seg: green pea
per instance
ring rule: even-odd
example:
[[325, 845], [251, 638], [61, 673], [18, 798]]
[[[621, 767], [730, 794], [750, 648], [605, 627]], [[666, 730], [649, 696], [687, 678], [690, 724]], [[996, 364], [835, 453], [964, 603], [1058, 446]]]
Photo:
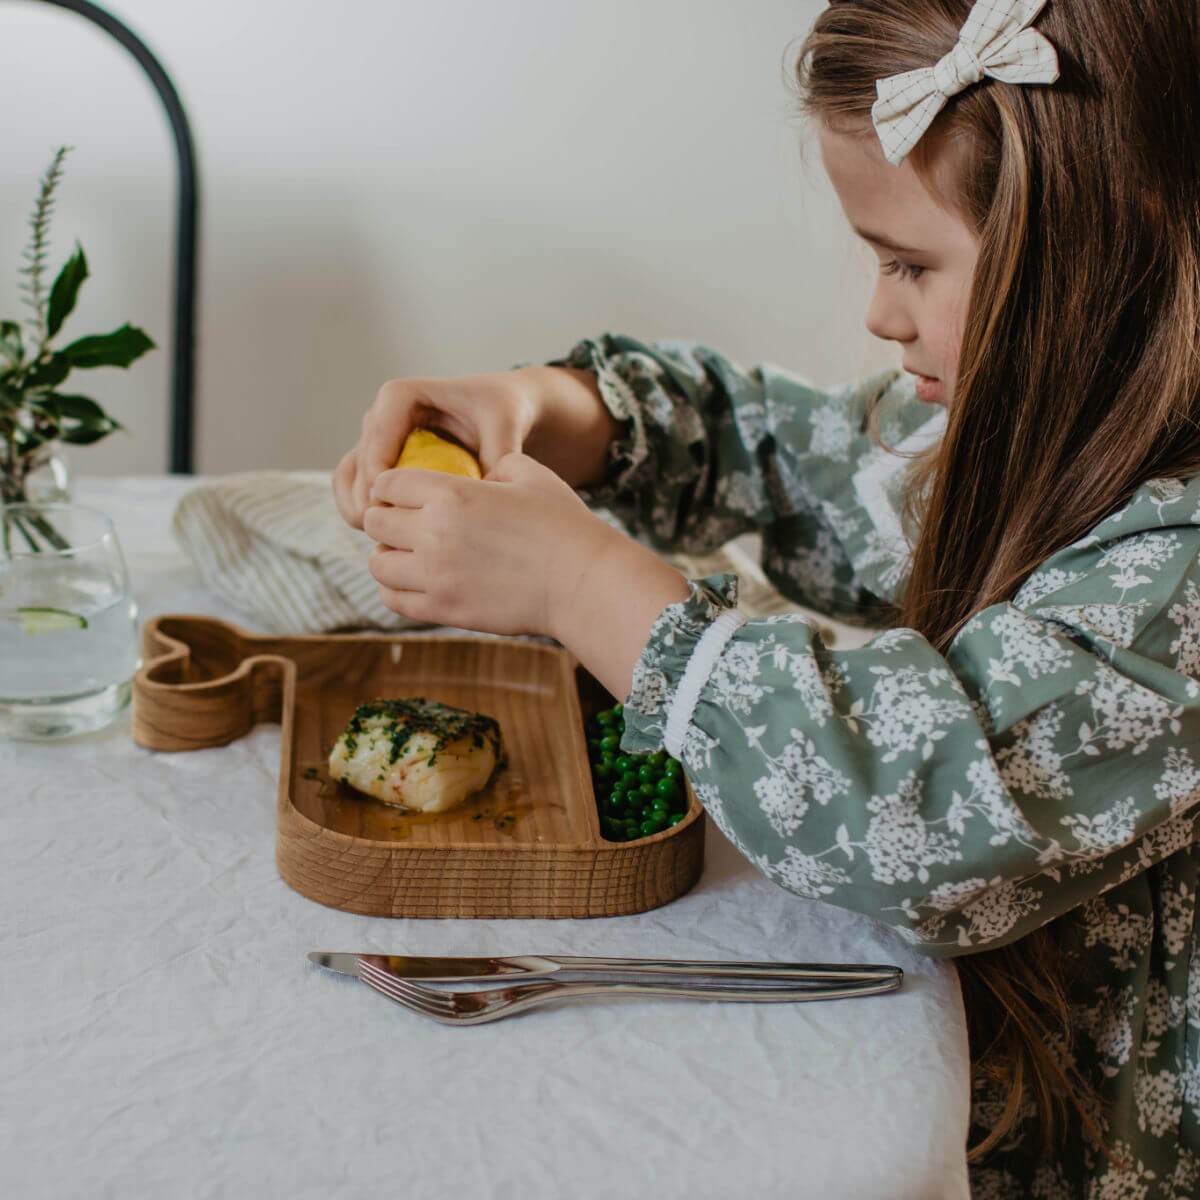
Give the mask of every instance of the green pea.
[[652, 798], [655, 794], [655, 785], [647, 782], [642, 782], [637, 788], [638, 793], [642, 796], [648, 799]]
[[637, 772], [639, 779], [643, 782], [653, 782], [659, 774], [653, 764], [647, 762], [640, 765]]
[[618, 703], [613, 706], [611, 711], [620, 716], [623, 713], [624, 709], [623, 703]]
[[602, 761], [593, 767], [593, 773], [597, 779], [605, 781], [611, 780], [614, 775], [612, 764]]
[[669, 757], [664, 750], [655, 751], [651, 756], [651, 762], [657, 767], [661, 769], [666, 763]]
[[599, 748], [601, 752], [607, 751], [615, 753], [619, 750], [620, 741], [619, 737], [614, 734], [610, 734], [600, 739]]
[[627, 770], [621, 775], [620, 779], [626, 790], [632, 791], [638, 787], [640, 782], [637, 775], [634, 771]]
[[643, 836], [650, 836], [662, 830], [664, 826], [661, 822], [655, 819], [649, 819], [642, 822], [640, 826], [640, 831]]
[[613, 725], [616, 719], [615, 715], [609, 710], [602, 710], [595, 715], [595, 721], [602, 726], [609, 726]]
[[684, 819], [685, 813], [676, 813], [668, 818], [668, 822], [667, 823], [669, 827], [673, 827], [679, 824]]
[[670, 758], [664, 765], [663, 772], [665, 776], [672, 778], [677, 778], [681, 776], [682, 772], [682, 766], [676, 759]]
[[598, 754], [602, 748], [601, 739], [594, 737], [588, 738], [589, 749]]
[[657, 795], [668, 801], [680, 795], [680, 789], [678, 783], [672, 778], [666, 777], [659, 780], [655, 785], [655, 791]]
[[614, 765], [619, 772], [636, 771], [637, 765], [633, 757], [623, 754], [617, 758]]

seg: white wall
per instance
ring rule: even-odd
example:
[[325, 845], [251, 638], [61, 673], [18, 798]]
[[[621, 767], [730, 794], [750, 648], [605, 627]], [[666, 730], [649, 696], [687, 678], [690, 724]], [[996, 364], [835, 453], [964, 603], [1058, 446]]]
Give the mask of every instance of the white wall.
[[[862, 328], [873, 267], [848, 232], [811, 140], [801, 161], [803, 134], [786, 81], [786, 52], [824, 5], [818, 0], [448, 0], [204, 0], [115, 0], [108, 6], [148, 42], [171, 72], [193, 119], [203, 190], [198, 378], [198, 467], [205, 472], [332, 465], [356, 435], [359, 418], [381, 382], [393, 376], [487, 371], [561, 354], [580, 336], [605, 330], [700, 339], [746, 362], [774, 360], [827, 385], [899, 360]], [[18, 313], [14, 272], [37, 179], [54, 144], [74, 144], [54, 221], [54, 267], [79, 237], [94, 270], [66, 333], [97, 333], [127, 319], [146, 328], [162, 348], [131, 368], [73, 376], [72, 390], [91, 392], [134, 432], [71, 455], [82, 473], [157, 472], [166, 466], [174, 180], [170, 134], [152, 91], [127, 53], [78, 16], [28, 0], [0, 3], [0, 105], [5, 147], [0, 163], [0, 316]]]

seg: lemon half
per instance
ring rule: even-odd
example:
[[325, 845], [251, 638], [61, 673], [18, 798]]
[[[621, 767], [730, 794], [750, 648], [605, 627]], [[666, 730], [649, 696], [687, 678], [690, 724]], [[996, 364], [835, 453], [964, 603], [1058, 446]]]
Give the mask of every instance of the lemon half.
[[437, 471], [482, 480], [481, 467], [474, 455], [462, 447], [447, 440], [431, 430], [418, 428], [411, 431], [404, 444], [396, 464], [397, 468], [411, 467]]

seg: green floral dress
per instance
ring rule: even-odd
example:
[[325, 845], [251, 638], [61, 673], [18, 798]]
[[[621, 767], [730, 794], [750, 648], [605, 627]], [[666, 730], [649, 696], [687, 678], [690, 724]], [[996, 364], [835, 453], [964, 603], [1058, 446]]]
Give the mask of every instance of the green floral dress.
[[[869, 914], [929, 956], [955, 956], [1000, 946], [1053, 921], [1067, 960], [1076, 1035], [1073, 1058], [1106, 1102], [1100, 1120], [1123, 1167], [1090, 1149], [1078, 1128], [1055, 1161], [1040, 1161], [1032, 1104], [1012, 1137], [971, 1173], [973, 1196], [1150, 1200], [1200, 1196], [1200, 954], [1196, 954], [1200, 774], [1200, 478], [1154, 480], [1080, 540], [1049, 557], [1010, 600], [978, 612], [942, 656], [912, 629], [889, 628], [858, 649], [832, 650], [802, 613], [747, 620], [736, 611], [737, 577], [727, 573], [690, 581], [690, 597], [660, 612], [633, 672], [622, 749], [677, 753], [707, 813], [758, 869], [787, 890]], [[910, 377], [893, 368], [830, 391], [769, 365], [746, 370], [701, 345], [605, 336], [582, 341], [559, 363], [594, 370], [607, 407], [623, 422], [604, 481], [580, 493], [590, 506], [609, 508], [636, 538], [657, 549], [704, 555], [746, 530], [762, 533], [764, 570], [781, 592], [801, 605], [853, 623], [887, 626], [909, 556], [897, 513], [906, 457], [883, 450], [864, 431], [864, 413], [878, 400], [884, 442], [901, 450], [918, 450], [942, 434], [946, 411], [917, 400]], [[978, 1079], [973, 1086], [971, 1142], [995, 1122], [999, 1100]]]

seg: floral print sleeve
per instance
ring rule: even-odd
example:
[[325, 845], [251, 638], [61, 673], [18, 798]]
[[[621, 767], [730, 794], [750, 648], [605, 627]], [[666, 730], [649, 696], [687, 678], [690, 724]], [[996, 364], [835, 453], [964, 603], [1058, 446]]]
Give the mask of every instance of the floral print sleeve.
[[579, 491], [591, 506], [609, 508], [632, 534], [657, 549], [697, 555], [709, 553], [744, 531], [762, 533], [764, 571], [781, 593], [797, 603], [856, 624], [884, 624], [893, 586], [891, 543], [897, 535], [889, 508], [883, 526], [868, 519], [860, 493], [880, 454], [863, 425], [869, 409], [876, 408], [884, 442], [907, 451], [919, 448], [942, 431], [945, 411], [917, 400], [911, 378], [892, 368], [825, 392], [782, 368], [766, 365], [747, 370], [705, 346], [679, 342], [644, 343], [625, 336], [608, 334], [579, 342], [559, 364], [594, 370], [605, 403], [624, 428], [611, 447], [608, 476], [596, 487]]
[[[622, 749], [679, 752], [698, 796], [722, 829], [761, 870], [787, 889], [869, 913], [931, 955], [956, 955], [1009, 942], [1142, 871], [1192, 841], [1195, 803], [1200, 800], [1200, 561], [1200, 527], [1146, 530], [1128, 510], [1046, 564], [1011, 601], [982, 611], [962, 630], [944, 657], [913, 630], [892, 629], [855, 650], [830, 649], [802, 614], [741, 621], [735, 614], [737, 576], [721, 575], [690, 583], [691, 596], [660, 613], [634, 672]], [[702, 683], [681, 686], [693, 658], [701, 664]], [[1200, 480], [1188, 497], [1200, 509]]]

